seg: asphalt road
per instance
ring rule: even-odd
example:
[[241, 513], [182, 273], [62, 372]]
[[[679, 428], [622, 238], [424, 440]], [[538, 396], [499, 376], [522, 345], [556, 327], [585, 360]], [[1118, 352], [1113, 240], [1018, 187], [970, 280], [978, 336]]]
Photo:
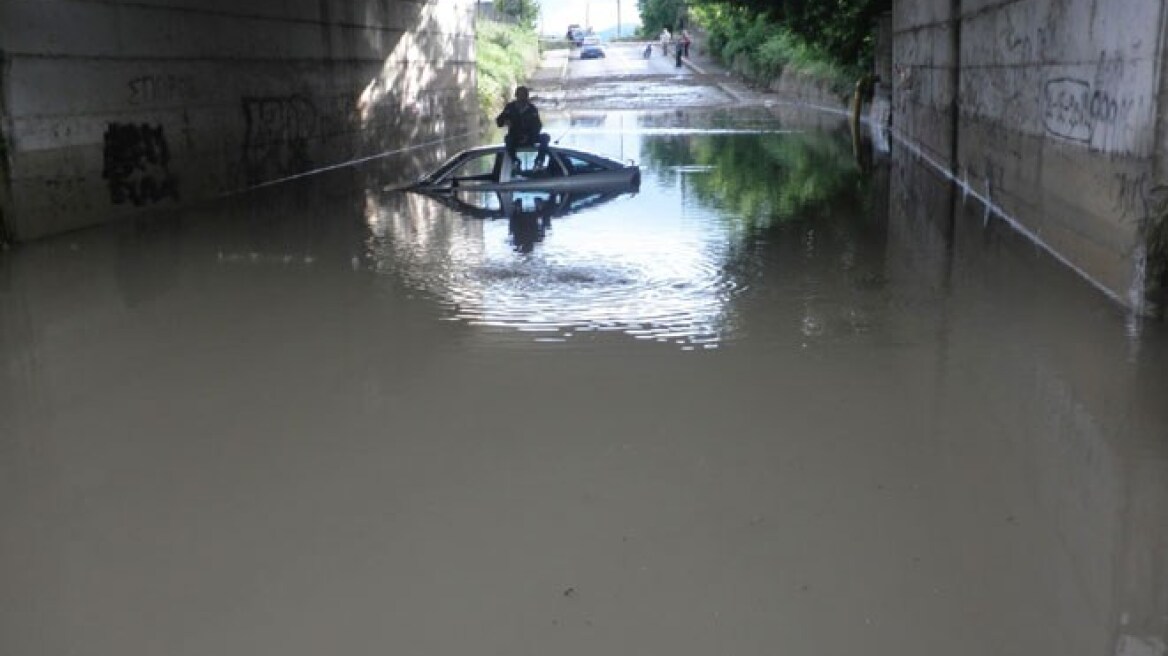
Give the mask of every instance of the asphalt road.
[[677, 75], [689, 76], [694, 74], [688, 66], [676, 66], [676, 59], [672, 54], [664, 56], [659, 45], [654, 45], [652, 56], [648, 58], [643, 57], [644, 43], [614, 43], [605, 45], [606, 58], [583, 60], [579, 58], [580, 49], [575, 48], [570, 51], [566, 77], [569, 82], [599, 77], [610, 78], [615, 76], [664, 75], [672, 76]]
[[655, 45], [651, 58], [643, 57], [644, 42], [606, 44], [606, 58], [581, 60], [578, 49], [545, 51], [543, 62], [533, 80], [534, 98], [541, 111], [568, 110], [657, 110], [666, 108], [723, 106], [754, 102], [745, 98], [756, 95], [742, 89], [740, 84], [723, 74], [707, 72], [706, 68], [688, 61], [678, 68], [675, 57], [662, 55], [659, 46]]

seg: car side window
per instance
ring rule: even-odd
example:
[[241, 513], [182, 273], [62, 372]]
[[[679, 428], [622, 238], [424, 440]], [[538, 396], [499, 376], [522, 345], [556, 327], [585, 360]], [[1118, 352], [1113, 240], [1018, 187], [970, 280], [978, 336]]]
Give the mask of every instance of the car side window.
[[596, 172], [606, 170], [602, 165], [574, 156], [567, 156], [565, 160], [570, 171], [573, 174]]
[[520, 164], [520, 169], [524, 171], [530, 171], [534, 169], [537, 156], [537, 150], [519, 149], [516, 152], [516, 156], [519, 160]]

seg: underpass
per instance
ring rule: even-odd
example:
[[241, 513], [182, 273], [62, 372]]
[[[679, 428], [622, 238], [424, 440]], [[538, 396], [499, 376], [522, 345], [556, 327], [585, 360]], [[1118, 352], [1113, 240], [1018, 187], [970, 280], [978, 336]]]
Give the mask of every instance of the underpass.
[[868, 132], [855, 142], [844, 117], [765, 97], [745, 105], [727, 96], [728, 82], [614, 49], [610, 60], [543, 67], [533, 86], [548, 130], [560, 143], [639, 162], [641, 189], [538, 224], [467, 216], [418, 194], [387, 191], [403, 174], [498, 133], [413, 143], [411, 167], [380, 157], [209, 201], [19, 245], [0, 254], [0, 627], [2, 654], [123, 654], [625, 653], [1109, 654], [1156, 653], [1164, 641], [1166, 547], [1168, 340], [1162, 325], [1126, 311], [897, 142], [881, 149]]

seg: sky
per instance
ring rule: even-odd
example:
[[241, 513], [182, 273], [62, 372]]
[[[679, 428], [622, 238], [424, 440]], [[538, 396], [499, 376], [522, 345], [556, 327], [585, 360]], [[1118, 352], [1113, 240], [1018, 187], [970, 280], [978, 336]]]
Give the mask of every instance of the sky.
[[597, 31], [616, 26], [618, 19], [618, 5], [620, 14], [620, 23], [625, 24], [640, 23], [636, 0], [539, 0], [542, 18], [540, 25], [540, 33], [558, 35], [566, 32], [568, 25], [575, 23], [585, 27], [588, 23]]

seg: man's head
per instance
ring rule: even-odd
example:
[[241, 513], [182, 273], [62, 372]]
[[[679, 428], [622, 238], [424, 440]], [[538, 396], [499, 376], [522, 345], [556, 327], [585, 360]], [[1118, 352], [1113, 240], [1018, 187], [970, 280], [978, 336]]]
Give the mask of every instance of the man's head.
[[515, 91], [515, 98], [522, 102], [527, 102], [529, 98], [529, 91], [527, 87], [523, 86], [518, 86]]

